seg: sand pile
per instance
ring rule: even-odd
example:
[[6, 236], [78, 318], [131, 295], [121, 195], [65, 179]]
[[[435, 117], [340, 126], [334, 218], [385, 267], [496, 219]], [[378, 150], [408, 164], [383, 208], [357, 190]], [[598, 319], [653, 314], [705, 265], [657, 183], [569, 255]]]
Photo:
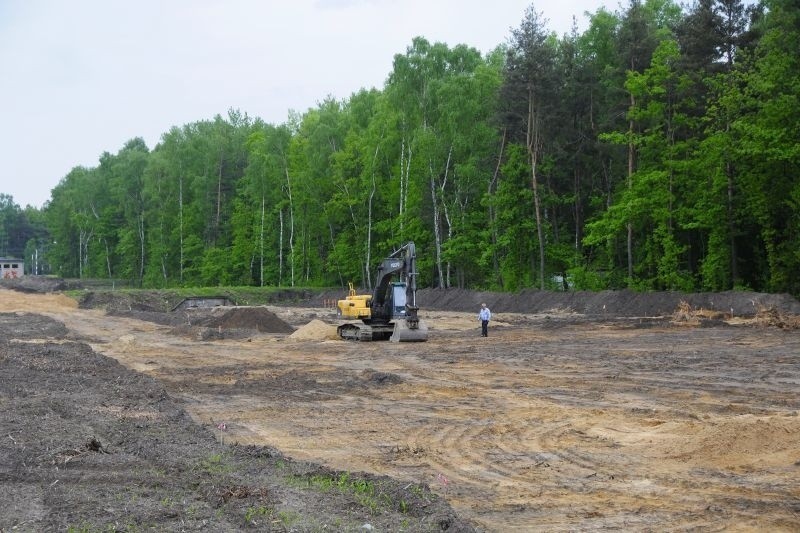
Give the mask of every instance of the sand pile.
[[213, 313], [196, 321], [192, 321], [192, 325], [220, 329], [241, 329], [256, 330], [263, 333], [292, 333], [294, 328], [278, 317], [274, 313], [263, 307], [235, 307], [233, 308], [215, 308]]
[[33, 312], [48, 312], [69, 311], [77, 307], [77, 303], [72, 299], [65, 295], [60, 293], [42, 294], [26, 294], [20, 291], [13, 291], [0, 288], [0, 302], [4, 309], [15, 309], [16, 311]]
[[292, 333], [289, 337], [298, 340], [334, 340], [339, 339], [335, 325], [328, 324], [318, 319], [315, 319], [310, 322], [302, 326]]

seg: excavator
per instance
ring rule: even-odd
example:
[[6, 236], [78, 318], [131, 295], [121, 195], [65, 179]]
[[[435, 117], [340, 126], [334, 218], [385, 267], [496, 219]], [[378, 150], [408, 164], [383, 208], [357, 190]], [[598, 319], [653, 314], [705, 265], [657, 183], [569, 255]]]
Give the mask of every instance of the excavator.
[[360, 319], [362, 323], [346, 323], [338, 326], [337, 331], [341, 339], [363, 341], [388, 340], [395, 342], [422, 342], [428, 339], [428, 328], [419, 318], [416, 303], [416, 255], [414, 242], [409, 242], [383, 260], [377, 271], [375, 287], [371, 295], [358, 295], [351, 282], [348, 297], [337, 302], [338, 315], [346, 319]]

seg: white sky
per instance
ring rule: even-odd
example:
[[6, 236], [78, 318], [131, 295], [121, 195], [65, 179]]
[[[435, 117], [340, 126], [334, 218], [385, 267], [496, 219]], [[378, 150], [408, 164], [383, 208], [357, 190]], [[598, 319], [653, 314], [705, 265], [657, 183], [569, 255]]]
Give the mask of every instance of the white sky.
[[[276, 125], [285, 122], [291, 109], [303, 113], [329, 95], [344, 100], [362, 88], [383, 88], [395, 54], [403, 54], [416, 35], [452, 46], [463, 43], [486, 53], [509, 39], [511, 28], [518, 27], [531, 0], [135, 0], [0, 0], [0, 193], [11, 194], [18, 205], [41, 207], [50, 197], [50, 191], [75, 166], [95, 167], [102, 152], [117, 153], [127, 140], [142, 136], [151, 150], [171, 127], [212, 118], [233, 108]], [[594, 12], [604, 4], [611, 10], [619, 8], [617, 0], [565, 0], [534, 3], [548, 21], [548, 28], [560, 35], [569, 31], [574, 15], [581, 31], [586, 28], [585, 11]]]

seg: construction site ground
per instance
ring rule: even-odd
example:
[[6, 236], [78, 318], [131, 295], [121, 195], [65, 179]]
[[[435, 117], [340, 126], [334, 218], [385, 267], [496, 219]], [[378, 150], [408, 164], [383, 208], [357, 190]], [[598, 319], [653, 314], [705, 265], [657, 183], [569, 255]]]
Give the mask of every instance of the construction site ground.
[[[333, 530], [426, 531], [693, 530], [800, 531], [800, 340], [796, 299], [746, 293], [717, 295], [716, 311], [662, 294], [591, 301], [596, 311], [584, 313], [589, 296], [534, 311], [516, 296], [458, 291], [423, 293], [420, 315], [430, 330], [425, 343], [349, 342], [336, 339], [334, 310], [313, 303], [175, 311], [143, 306], [85, 296], [81, 304], [61, 293], [25, 293], [0, 289], [0, 361], [4, 384], [0, 386], [0, 502], [4, 502], [0, 530], [138, 528], [304, 531]], [[481, 338], [475, 303], [488, 299], [494, 313], [488, 338]], [[647, 311], [637, 316], [634, 303]]]

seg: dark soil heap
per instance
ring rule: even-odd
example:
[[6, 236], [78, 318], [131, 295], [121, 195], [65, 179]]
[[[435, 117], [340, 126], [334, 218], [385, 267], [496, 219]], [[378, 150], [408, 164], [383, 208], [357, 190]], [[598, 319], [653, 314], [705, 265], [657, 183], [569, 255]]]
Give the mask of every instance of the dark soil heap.
[[674, 291], [654, 292], [637, 292], [625, 290], [591, 292], [587, 291], [543, 291], [528, 289], [514, 293], [485, 292], [460, 289], [422, 289], [417, 292], [417, 303], [421, 309], [434, 309], [476, 313], [484, 301], [494, 313], [545, 313], [559, 311], [570, 311], [591, 316], [642, 317], [671, 316], [684, 302], [692, 308], [719, 311], [742, 317], [753, 317], [763, 309], [776, 309], [788, 314], [800, 314], [800, 301], [787, 294], [772, 294], [741, 291], [728, 291], [716, 293], [686, 293]]
[[11, 279], [0, 279], [0, 286], [22, 292], [35, 293], [42, 293], [59, 291], [67, 289], [67, 284], [63, 279], [41, 276], [25, 276], [21, 278]]
[[264, 307], [235, 307], [233, 308], [215, 308], [210, 314], [195, 321], [190, 319], [192, 324], [211, 328], [256, 330], [263, 333], [290, 334], [295, 329]]

